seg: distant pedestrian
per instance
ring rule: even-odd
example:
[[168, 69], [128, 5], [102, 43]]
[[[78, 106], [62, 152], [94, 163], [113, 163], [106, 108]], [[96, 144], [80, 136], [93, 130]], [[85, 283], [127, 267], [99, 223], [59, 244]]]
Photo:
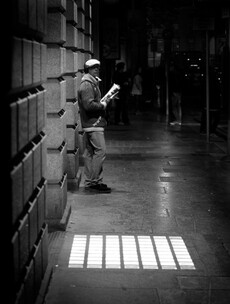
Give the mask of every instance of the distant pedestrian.
[[143, 68], [139, 67], [136, 72], [133, 78], [131, 93], [132, 98], [133, 96], [134, 112], [136, 115], [141, 113], [142, 109], [142, 102], [143, 86], [142, 69]]
[[128, 125], [130, 124], [128, 113], [128, 100], [129, 88], [130, 84], [128, 74], [124, 69], [125, 68], [125, 64], [124, 62], [121, 62], [117, 63], [116, 68], [113, 79], [113, 82], [119, 85], [120, 85], [120, 90], [118, 94], [116, 99], [114, 100], [115, 104], [114, 121], [115, 124], [117, 125], [121, 124]]
[[101, 94], [99, 86], [99, 77], [100, 62], [96, 59], [91, 59], [85, 62], [84, 69], [85, 74], [82, 78], [78, 93], [78, 98], [82, 128], [85, 132], [85, 145], [86, 147], [83, 155], [84, 159], [84, 172], [85, 178], [84, 185], [86, 191], [90, 191], [102, 193], [108, 193], [112, 191], [107, 185], [102, 183], [103, 179], [103, 165], [106, 155], [106, 149], [104, 133], [104, 129], [107, 124], [105, 117], [105, 110], [109, 101], [109, 98], [104, 101], [101, 101]]
[[170, 64], [169, 77], [169, 92], [170, 110], [171, 116], [170, 120], [170, 125], [181, 125], [182, 123], [182, 107], [181, 103], [182, 99], [182, 79], [180, 71], [176, 69], [173, 63]]

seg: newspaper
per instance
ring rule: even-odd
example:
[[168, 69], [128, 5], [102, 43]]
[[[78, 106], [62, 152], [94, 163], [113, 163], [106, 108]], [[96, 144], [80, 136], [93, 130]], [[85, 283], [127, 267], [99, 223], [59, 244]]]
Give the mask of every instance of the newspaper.
[[104, 102], [104, 100], [107, 104], [111, 99], [116, 98], [116, 96], [118, 93], [120, 89], [120, 86], [119, 85], [114, 83], [108, 92], [102, 97], [101, 102]]

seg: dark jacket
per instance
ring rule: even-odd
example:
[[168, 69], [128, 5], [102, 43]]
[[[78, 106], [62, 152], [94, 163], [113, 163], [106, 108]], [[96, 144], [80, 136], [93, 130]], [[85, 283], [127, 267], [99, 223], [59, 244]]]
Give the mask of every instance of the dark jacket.
[[86, 131], [93, 131], [102, 130], [107, 124], [105, 117], [105, 113], [104, 106], [100, 102], [101, 98], [101, 94], [98, 82], [94, 77], [87, 73], [82, 78], [80, 86], [78, 92], [78, 99], [82, 128]]

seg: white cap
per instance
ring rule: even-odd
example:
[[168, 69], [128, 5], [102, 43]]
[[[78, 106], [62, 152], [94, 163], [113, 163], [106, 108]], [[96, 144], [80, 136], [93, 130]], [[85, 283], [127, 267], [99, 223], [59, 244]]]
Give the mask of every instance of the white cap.
[[100, 61], [99, 61], [96, 59], [89, 59], [89, 60], [85, 62], [85, 68], [90, 68], [96, 65], [100, 65]]

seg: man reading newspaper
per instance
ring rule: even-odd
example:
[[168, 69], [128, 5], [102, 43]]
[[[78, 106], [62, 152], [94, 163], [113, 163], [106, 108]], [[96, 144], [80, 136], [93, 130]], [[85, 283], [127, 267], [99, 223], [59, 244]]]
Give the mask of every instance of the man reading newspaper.
[[110, 193], [112, 189], [103, 183], [103, 164], [106, 157], [106, 149], [104, 133], [104, 129], [107, 124], [105, 117], [105, 110], [110, 100], [116, 95], [120, 88], [115, 83], [103, 98], [101, 98], [101, 92], [99, 86], [100, 77], [99, 79], [100, 62], [96, 59], [90, 59], [84, 63], [84, 72], [78, 92], [78, 98], [82, 128], [85, 133], [85, 150], [83, 154], [84, 162], [84, 185], [85, 191], [90, 191], [100, 193]]

